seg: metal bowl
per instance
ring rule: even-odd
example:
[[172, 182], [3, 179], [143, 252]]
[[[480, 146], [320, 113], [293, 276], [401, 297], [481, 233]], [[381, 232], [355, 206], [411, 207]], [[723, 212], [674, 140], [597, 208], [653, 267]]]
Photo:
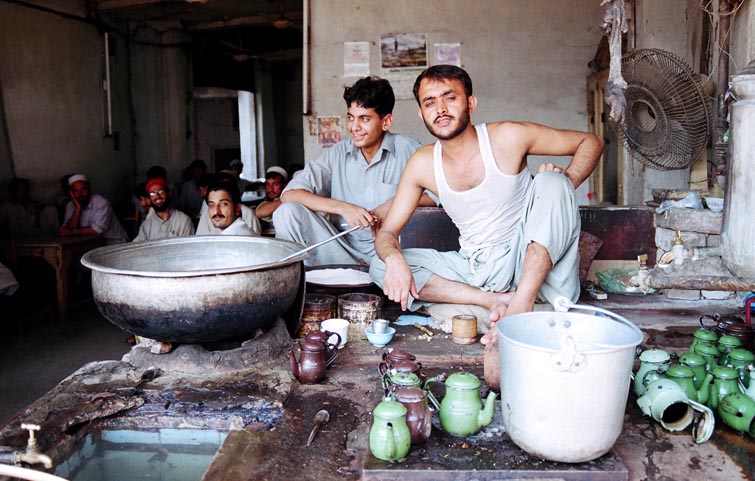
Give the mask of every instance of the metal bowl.
[[114, 245], [94, 249], [83, 256], [81, 263], [92, 271], [92, 286], [95, 303], [104, 317], [117, 326], [133, 334], [165, 342], [192, 343], [219, 341], [252, 334], [258, 328], [265, 327], [285, 314], [288, 329], [295, 334], [300, 319], [304, 293], [304, 270], [302, 261], [306, 253], [284, 262], [278, 260], [303, 248], [294, 242], [270, 238], [223, 236], [197, 236], [165, 239], [149, 242]]

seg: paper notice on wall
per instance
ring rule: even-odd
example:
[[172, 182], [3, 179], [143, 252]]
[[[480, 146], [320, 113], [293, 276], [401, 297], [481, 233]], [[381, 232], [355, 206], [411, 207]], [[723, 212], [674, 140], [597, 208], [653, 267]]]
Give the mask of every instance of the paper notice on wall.
[[428, 65], [426, 33], [407, 34], [381, 35], [381, 58], [382, 76], [390, 81], [397, 99], [413, 99], [412, 89], [416, 78]]
[[370, 74], [369, 42], [344, 42], [344, 77], [364, 77]]
[[434, 46], [434, 50], [435, 64], [438, 65], [442, 64], [449, 65], [453, 65], [459, 67], [461, 66], [460, 55], [460, 43], [436, 43]]
[[342, 140], [341, 127], [341, 120], [340, 116], [335, 116], [331, 117], [317, 117], [318, 135], [318, 146], [321, 148], [328, 148]]

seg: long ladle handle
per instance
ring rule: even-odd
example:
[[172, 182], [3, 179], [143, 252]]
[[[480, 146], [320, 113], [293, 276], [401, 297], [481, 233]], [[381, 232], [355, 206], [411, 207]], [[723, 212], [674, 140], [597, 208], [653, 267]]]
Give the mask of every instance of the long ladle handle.
[[356, 225], [329, 238], [307, 247], [294, 253], [287, 256], [277, 262], [283, 262], [291, 259], [300, 255], [329, 242], [335, 239], [350, 233], [360, 228], [360, 225]]

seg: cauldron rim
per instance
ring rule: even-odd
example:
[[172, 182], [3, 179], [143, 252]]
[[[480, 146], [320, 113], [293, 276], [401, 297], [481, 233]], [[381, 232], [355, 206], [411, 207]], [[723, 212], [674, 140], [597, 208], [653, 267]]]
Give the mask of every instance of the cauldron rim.
[[265, 246], [266, 247], [278, 244], [286, 251], [281, 255], [281, 259], [305, 247], [295, 242], [287, 240], [265, 237], [202, 235], [204, 236], [197, 236], [175, 237], [136, 243], [128, 243], [105, 246], [91, 250], [82, 256], [81, 263], [89, 269], [103, 273], [143, 277], [166, 278], [191, 277], [239, 273], [262, 270], [284, 266], [302, 261], [309, 256], [306, 252], [282, 262], [277, 261], [268, 263], [209, 269], [176, 271], [156, 271], [116, 268], [103, 265], [99, 260], [106, 256], [110, 256], [126, 251], [150, 250], [156, 246], [162, 246], [201, 243], [234, 243]]

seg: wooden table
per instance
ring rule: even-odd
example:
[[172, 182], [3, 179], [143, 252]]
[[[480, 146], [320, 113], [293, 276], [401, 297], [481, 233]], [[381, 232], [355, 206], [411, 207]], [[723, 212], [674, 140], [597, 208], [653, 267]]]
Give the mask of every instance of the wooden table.
[[68, 271], [72, 260], [89, 251], [104, 244], [104, 239], [100, 236], [57, 236], [53, 237], [47, 237], [16, 239], [15, 244], [16, 255], [20, 257], [41, 257], [54, 269], [56, 278], [57, 306], [57, 314], [60, 319], [66, 319], [68, 308]]

